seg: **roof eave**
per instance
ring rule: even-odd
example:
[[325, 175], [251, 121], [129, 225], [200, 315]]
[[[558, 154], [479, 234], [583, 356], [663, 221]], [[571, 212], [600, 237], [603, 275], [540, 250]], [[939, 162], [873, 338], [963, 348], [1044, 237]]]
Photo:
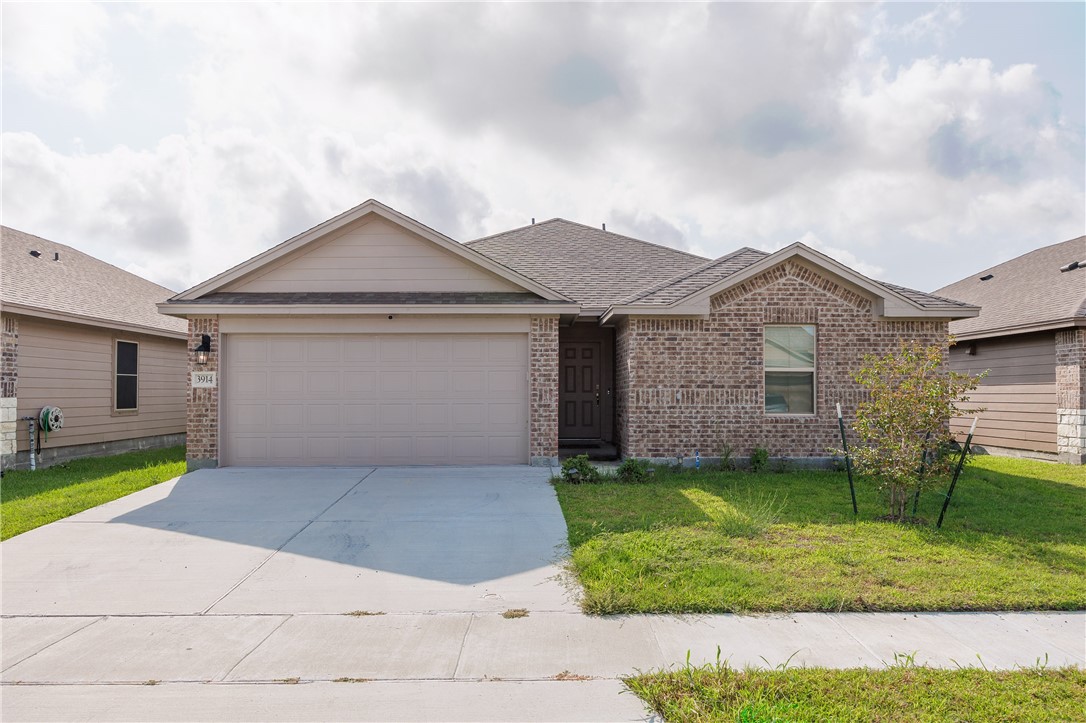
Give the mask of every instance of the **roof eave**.
[[186, 331], [174, 331], [161, 328], [66, 312], [43, 309], [31, 306], [9, 302], [3, 302], [3, 309], [6, 313], [10, 313], [44, 319], [117, 330], [183, 340], [189, 338]]
[[181, 318], [222, 315], [240, 316], [257, 315], [383, 315], [388, 314], [407, 315], [577, 315], [581, 308], [575, 303], [523, 304], [228, 304], [186, 303], [178, 301], [169, 301], [158, 305], [160, 313]]
[[1086, 316], [1074, 316], [1061, 319], [1000, 327], [959, 333], [951, 331], [952, 336], [958, 341], [968, 341], [999, 336], [1006, 336], [1043, 331], [1054, 331], [1066, 328], [1086, 327]]

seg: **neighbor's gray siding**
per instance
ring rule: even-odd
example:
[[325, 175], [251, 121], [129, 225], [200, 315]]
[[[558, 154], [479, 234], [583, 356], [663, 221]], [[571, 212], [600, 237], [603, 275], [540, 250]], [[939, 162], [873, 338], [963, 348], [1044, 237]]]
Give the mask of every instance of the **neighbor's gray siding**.
[[[950, 365], [953, 370], [974, 374], [990, 370], [978, 389], [969, 399], [973, 405], [984, 407], [974, 439], [974, 444], [1049, 453], [1056, 453], [1056, 361], [1054, 332], [1041, 332], [958, 343], [950, 350]], [[971, 422], [971, 418], [958, 417], [951, 422], [955, 432], [966, 432]], [[974, 343], [976, 355], [968, 353]]]

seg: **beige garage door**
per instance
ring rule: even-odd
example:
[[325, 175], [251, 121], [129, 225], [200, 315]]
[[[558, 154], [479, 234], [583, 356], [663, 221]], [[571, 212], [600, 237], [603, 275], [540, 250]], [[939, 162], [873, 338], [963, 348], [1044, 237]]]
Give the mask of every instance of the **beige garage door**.
[[528, 462], [527, 336], [523, 334], [261, 335], [230, 334], [225, 337], [223, 393], [223, 462], [230, 465], [521, 464]]

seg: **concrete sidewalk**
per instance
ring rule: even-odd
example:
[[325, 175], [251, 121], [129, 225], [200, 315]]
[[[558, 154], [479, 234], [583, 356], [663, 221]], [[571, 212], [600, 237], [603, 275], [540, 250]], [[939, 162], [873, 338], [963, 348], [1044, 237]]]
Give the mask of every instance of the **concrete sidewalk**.
[[688, 657], [697, 666], [720, 658], [739, 668], [779, 666], [879, 667], [893, 662], [895, 653], [913, 655], [917, 663], [943, 667], [974, 666], [1001, 669], [1038, 664], [1086, 666], [1086, 613], [1031, 613], [835, 614], [588, 617], [577, 613], [543, 612], [512, 620], [495, 613], [394, 614], [359, 617], [343, 615], [201, 615], [70, 617], [7, 617], [3, 619], [3, 720], [120, 719], [177, 719], [380, 720], [384, 719], [629, 720], [645, 717], [639, 700], [624, 692], [619, 677], [642, 671], [681, 666]]

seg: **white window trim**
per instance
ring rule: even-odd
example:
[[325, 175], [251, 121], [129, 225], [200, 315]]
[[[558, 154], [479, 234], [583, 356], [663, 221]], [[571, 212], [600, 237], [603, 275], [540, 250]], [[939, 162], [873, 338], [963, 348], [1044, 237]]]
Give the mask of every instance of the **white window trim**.
[[[139, 394], [141, 370], [140, 353], [140, 342], [134, 340], [114, 337], [113, 342], [112, 396], [111, 405], [113, 415], [135, 415], [139, 413]], [[136, 345], [136, 374], [126, 374], [122, 375], [136, 377], [136, 406], [132, 408], [117, 408], [117, 395], [118, 389], [117, 380], [120, 375], [118, 371], [118, 344], [122, 342]]]
[[[817, 393], [818, 377], [817, 373], [819, 332], [817, 324], [763, 324], [763, 363], [762, 386], [762, 405], [763, 416], [777, 418], [810, 418], [817, 417], [818, 410], [817, 401], [818, 397]], [[765, 329], [772, 328], [809, 327], [814, 330], [813, 358], [811, 367], [767, 367], [765, 363], [765, 350], [766, 340]], [[812, 409], [811, 413], [769, 412], [765, 410], [766, 394], [766, 375], [770, 372], [793, 372], [812, 373]]]

